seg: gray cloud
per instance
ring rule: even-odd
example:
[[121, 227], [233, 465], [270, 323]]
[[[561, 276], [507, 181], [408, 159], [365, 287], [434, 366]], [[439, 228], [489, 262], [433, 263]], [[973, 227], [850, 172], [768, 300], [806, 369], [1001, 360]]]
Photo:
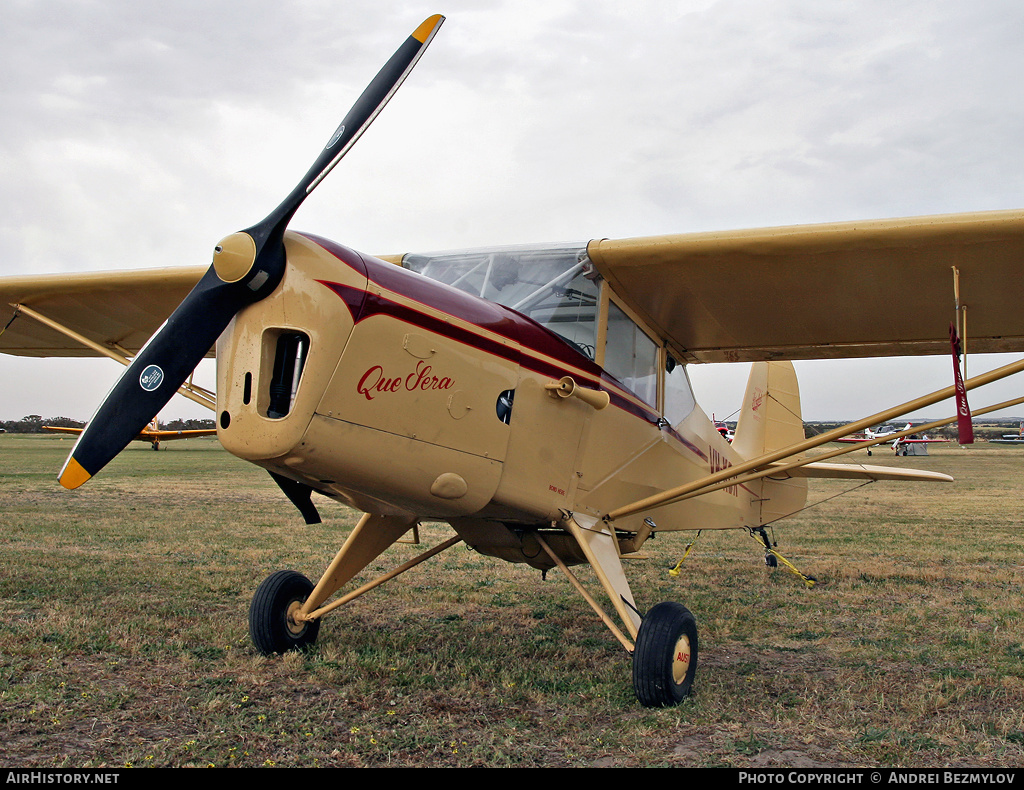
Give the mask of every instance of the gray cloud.
[[[264, 216], [301, 176], [359, 92], [401, 40], [430, 12], [442, 10], [449, 18], [414, 75], [358, 145], [302, 209], [294, 224], [376, 253], [1018, 207], [1024, 192], [1018, 148], [1024, 127], [1024, 99], [1015, 77], [1024, 71], [1024, 6], [1001, 0], [819, 3], [810, 0], [655, 2], [454, 0], [437, 9], [410, 2], [169, 2], [157, 5], [108, 0], [12, 0], [0, 12], [0, 101], [0, 274], [206, 263], [217, 239]], [[867, 397], [816, 399], [807, 386], [808, 416], [858, 416]], [[4, 393], [0, 413], [13, 418], [30, 406], [16, 394]], [[58, 405], [53, 412], [89, 412], [95, 403]], [[889, 374], [882, 373], [874, 388], [891, 397]]]

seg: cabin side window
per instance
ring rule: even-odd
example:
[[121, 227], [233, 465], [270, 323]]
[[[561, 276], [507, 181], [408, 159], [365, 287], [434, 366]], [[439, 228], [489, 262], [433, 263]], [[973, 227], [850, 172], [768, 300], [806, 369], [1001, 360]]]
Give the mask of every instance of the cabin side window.
[[604, 368], [641, 399], [653, 407], [657, 407], [658, 364], [658, 347], [614, 302], [610, 302], [608, 311], [607, 338], [605, 347]]
[[679, 363], [670, 355], [666, 355], [664, 417], [674, 428], [692, 412], [696, 404], [685, 365]]

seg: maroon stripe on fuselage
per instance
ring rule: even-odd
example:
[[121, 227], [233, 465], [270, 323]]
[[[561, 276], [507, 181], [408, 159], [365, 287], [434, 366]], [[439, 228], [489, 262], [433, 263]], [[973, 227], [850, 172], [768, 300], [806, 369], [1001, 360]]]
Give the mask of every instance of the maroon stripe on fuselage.
[[[395, 265], [362, 254], [331, 241], [313, 235], [303, 234], [339, 259], [366, 276], [373, 283], [433, 310], [437, 310], [514, 342], [531, 351], [554, 359], [563, 364], [592, 377], [595, 383], [603, 379], [618, 383], [590, 359], [573, 348], [565, 341], [532, 319], [497, 303], [476, 296]], [[519, 361], [519, 357], [502, 344], [491, 341], [491, 347], [482, 347], [480, 341], [486, 339], [422, 312], [369, 293], [357, 320], [384, 313], [471, 345], [481, 347], [489, 353]], [[326, 281], [319, 281], [340, 295], [351, 308], [355, 301], [355, 294], [345, 294], [346, 286]], [[563, 376], [572, 371], [534, 359], [539, 368], [529, 367], [537, 372], [549, 373], [554, 370]]]
[[317, 281], [337, 294], [342, 300], [348, 308], [354, 323], [358, 323], [367, 294], [364, 289], [324, 280], [317, 280]]
[[[386, 315], [512, 362], [534, 372], [556, 379], [582, 371], [593, 379], [589, 383], [609, 393], [611, 405], [651, 424], [657, 424], [660, 415], [650, 409], [639, 405], [616, 391], [624, 386], [590, 359], [570, 346], [562, 339], [532, 319], [497, 303], [486, 300], [403, 268], [360, 253], [326, 239], [310, 234], [302, 234], [366, 277], [369, 281], [422, 305], [439, 311], [514, 342], [517, 346], [507, 345], [377, 294], [326, 280], [318, 280], [346, 302], [356, 323], [376, 315]], [[708, 461], [708, 455], [673, 429], [665, 428], [670, 435], [703, 460]], [[520, 352], [519, 348], [554, 359], [561, 365]]]

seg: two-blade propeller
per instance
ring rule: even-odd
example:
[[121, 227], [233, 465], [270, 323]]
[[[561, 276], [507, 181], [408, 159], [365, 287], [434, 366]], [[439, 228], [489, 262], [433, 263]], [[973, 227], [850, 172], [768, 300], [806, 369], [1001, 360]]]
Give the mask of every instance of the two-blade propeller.
[[197, 285], [136, 356], [83, 431], [59, 475], [60, 484], [69, 489], [77, 488], [98, 472], [132, 440], [167, 403], [215, 343], [237, 312], [271, 294], [282, 280], [286, 265], [284, 235], [287, 225], [304, 200], [340, 160], [380, 112], [410, 72], [445, 19], [439, 14], [426, 19], [392, 56], [359, 97], [308, 172], [285, 200], [260, 223], [224, 238], [215, 249], [212, 264]]

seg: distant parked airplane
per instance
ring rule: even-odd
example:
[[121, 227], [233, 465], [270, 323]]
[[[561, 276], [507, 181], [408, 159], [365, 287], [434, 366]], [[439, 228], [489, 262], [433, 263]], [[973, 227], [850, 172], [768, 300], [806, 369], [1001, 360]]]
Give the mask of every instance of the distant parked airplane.
[[1017, 434], [1004, 434], [1001, 438], [990, 440], [994, 443], [998, 443], [1019, 444], [1024, 443], [1024, 422], [1021, 422], [1019, 430]]
[[[175, 430], [159, 430], [157, 419], [153, 419], [134, 439], [151, 442], [153, 451], [159, 450], [160, 441], [167, 441], [215, 435], [217, 429]], [[81, 434], [84, 429], [80, 428], [53, 426], [43, 426], [44, 430], [77, 434]]]
[[[911, 423], [907, 423], [903, 428], [897, 428], [893, 426], [885, 426], [876, 432], [869, 429], [862, 432], [838, 439], [837, 443], [857, 443], [867, 440], [879, 438], [911, 429]], [[926, 436], [922, 437], [912, 435], [908, 437], [900, 437], [895, 439], [891, 446], [896, 455], [907, 455], [907, 445], [924, 443], [947, 442], [947, 439], [931, 439]], [[872, 454], [870, 447], [867, 451], [868, 455]]]

